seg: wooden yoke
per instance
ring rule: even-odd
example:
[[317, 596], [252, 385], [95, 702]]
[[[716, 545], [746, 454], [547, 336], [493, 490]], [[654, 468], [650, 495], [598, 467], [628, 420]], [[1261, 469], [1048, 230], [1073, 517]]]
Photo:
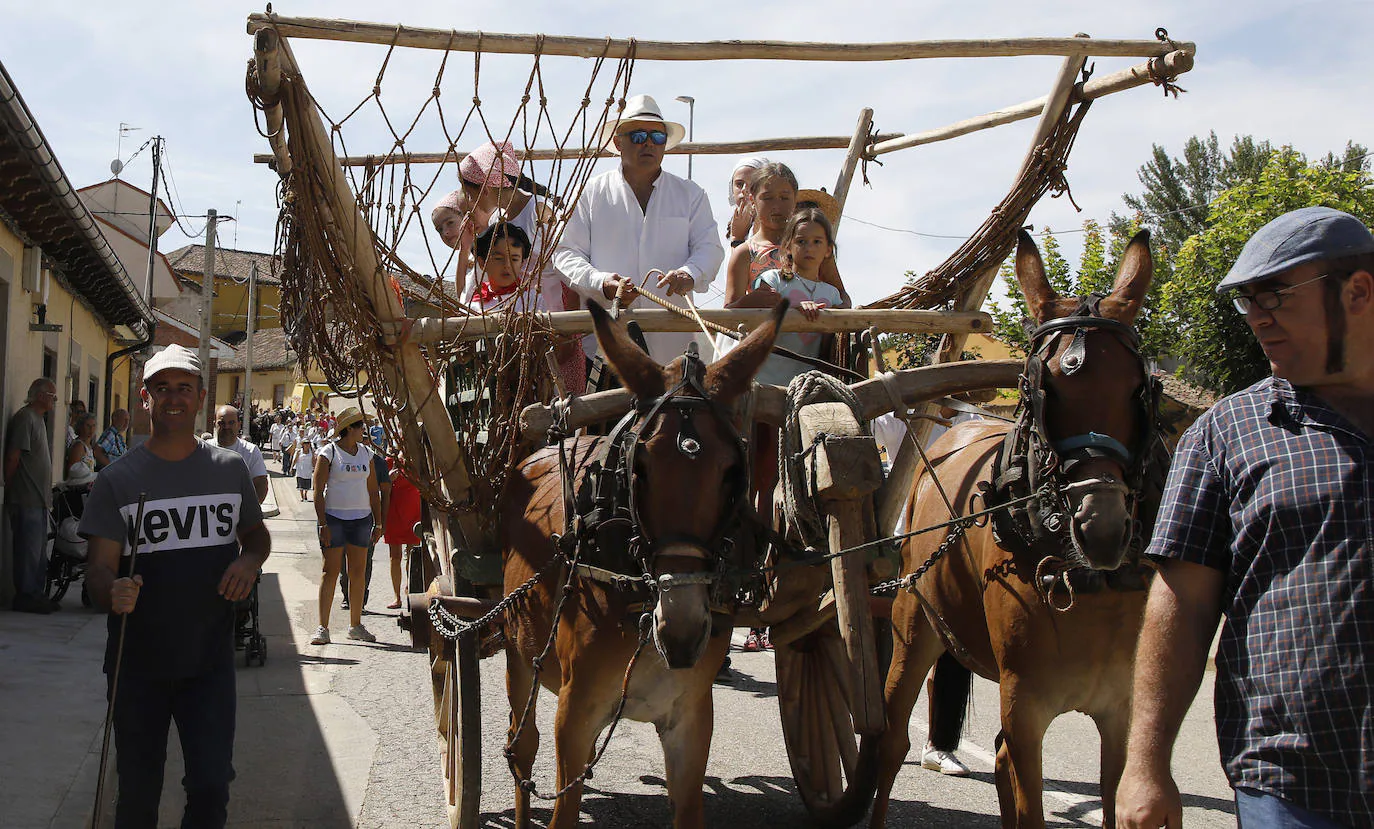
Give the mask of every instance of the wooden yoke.
[[[270, 110], [285, 106], [290, 142], [301, 142], [323, 162], [322, 193], [333, 219], [331, 230], [338, 233], [351, 266], [349, 275], [363, 288], [381, 324], [395, 323], [405, 319], [404, 311], [377, 256], [372, 233], [334, 151], [328, 132], [316, 112], [292, 112], [292, 95], [281, 95], [279, 101], [269, 106], [268, 123], [280, 123]], [[429, 368], [417, 344], [404, 341], [394, 346], [395, 362], [384, 364], [384, 380], [397, 396], [394, 404], [408, 457], [418, 463], [423, 456], [424, 436], [427, 440], [449, 501], [461, 506], [470, 496], [470, 480], [461, 448], [438, 389], [432, 383]], [[255, 57], [263, 88], [296, 84], [306, 100], [311, 100], [289, 45], [271, 28], [262, 28], [255, 33]], [[459, 507], [456, 517], [468, 549], [480, 549], [480, 529], [474, 514]], [[420, 422], [427, 425], [422, 436]], [[277, 72], [267, 80], [266, 73]]]
[[[817, 500], [828, 517], [830, 553], [834, 553], [868, 542], [864, 528], [874, 524], [864, 513], [873, 509], [870, 496], [880, 487], [884, 476], [875, 439], [865, 433], [847, 404], [839, 403], [818, 403], [803, 406], [797, 414], [803, 451], [811, 450], [804, 460], [804, 471], [808, 495]], [[867, 735], [879, 734], [885, 729], [884, 680], [878, 664], [874, 627], [870, 611], [866, 556], [851, 553], [830, 559], [837, 620], [849, 662], [852, 694], [850, 705], [856, 733]]]

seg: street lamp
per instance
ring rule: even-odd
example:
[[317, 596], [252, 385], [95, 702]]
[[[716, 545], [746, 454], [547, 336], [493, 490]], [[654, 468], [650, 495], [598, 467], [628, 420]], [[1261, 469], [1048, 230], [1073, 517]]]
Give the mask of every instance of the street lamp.
[[[689, 108], [688, 141], [689, 143], [693, 142], [694, 122], [694, 106], [695, 100], [693, 96], [676, 96], [677, 101], [687, 104]], [[688, 153], [688, 179], [692, 180], [692, 167], [693, 159], [692, 154]]]

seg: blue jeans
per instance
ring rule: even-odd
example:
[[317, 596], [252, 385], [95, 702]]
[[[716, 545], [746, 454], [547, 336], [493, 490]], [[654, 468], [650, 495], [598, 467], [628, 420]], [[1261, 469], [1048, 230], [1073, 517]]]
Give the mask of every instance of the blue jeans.
[[46, 509], [40, 506], [34, 507], [6, 504], [12, 535], [13, 567], [14, 588], [18, 594], [34, 598], [43, 596], [47, 565], [45, 552], [48, 526]]
[[1235, 788], [1238, 824], [1242, 829], [1345, 829], [1344, 825], [1312, 812], [1275, 795], [1248, 788]]
[[185, 829], [217, 828], [226, 826], [230, 783], [235, 776], [232, 766], [236, 708], [235, 674], [233, 662], [226, 659], [221, 667], [205, 675], [177, 680], [154, 680], [126, 674], [120, 677], [113, 722], [117, 753], [118, 789], [115, 829], [156, 828], [170, 722], [176, 721], [185, 765], [186, 805], [181, 825]]

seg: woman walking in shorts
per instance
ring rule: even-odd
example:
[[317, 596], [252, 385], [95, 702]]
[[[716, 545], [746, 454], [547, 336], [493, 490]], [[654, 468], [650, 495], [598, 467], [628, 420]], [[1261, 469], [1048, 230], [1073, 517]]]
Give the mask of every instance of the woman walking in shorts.
[[[352, 573], [365, 573], [368, 548], [384, 533], [384, 517], [380, 510], [380, 492], [372, 450], [362, 442], [366, 419], [356, 407], [349, 407], [338, 415], [333, 432], [336, 440], [319, 451], [315, 465], [313, 484], [319, 539], [324, 558], [322, 580], [319, 590], [319, 627], [310, 644], [321, 645], [330, 643], [329, 622], [336, 582], [345, 557]], [[361, 616], [364, 603], [365, 579], [357, 578], [349, 582], [350, 639], [374, 643], [375, 637], [362, 624]]]

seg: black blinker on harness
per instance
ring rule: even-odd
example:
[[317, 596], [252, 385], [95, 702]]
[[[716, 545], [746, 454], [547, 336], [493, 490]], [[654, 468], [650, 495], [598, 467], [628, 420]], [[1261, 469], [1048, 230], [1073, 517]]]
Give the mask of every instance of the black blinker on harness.
[[[995, 460], [991, 485], [983, 483], [985, 503], [991, 508], [1031, 494], [1039, 496], [1029, 502], [993, 513], [994, 534], [1005, 549], [1044, 556], [1059, 554], [1071, 544], [1070, 475], [1075, 467], [1090, 460], [1108, 459], [1117, 463], [1123, 472], [1129, 508], [1134, 516], [1130, 558], [1136, 560], [1148, 541], [1169, 460], [1158, 427], [1158, 408], [1162, 392], [1160, 380], [1149, 372], [1139, 351], [1140, 337], [1132, 326], [1101, 316], [1099, 305], [1104, 295], [1094, 294], [1082, 299], [1074, 314], [1049, 321], [1029, 330], [1030, 352], [1022, 379], [1015, 427], [1007, 434]], [[1132, 447], [1111, 436], [1090, 431], [1057, 441], [1050, 440], [1046, 424], [1045, 366], [1053, 343], [1060, 334], [1071, 333], [1072, 340], [1060, 356], [1060, 370], [1071, 377], [1087, 363], [1087, 338], [1094, 330], [1108, 333], [1120, 340], [1140, 362], [1145, 379], [1134, 400], [1140, 425]]]
[[[581, 547], [579, 561], [587, 563], [582, 574], [616, 587], [663, 591], [690, 584], [711, 584], [713, 606], [725, 605], [739, 587], [727, 574], [737, 570], [733, 537], [741, 524], [741, 505], [746, 502], [747, 478], [741, 471], [747, 456], [745, 443], [727, 411], [708, 396], [704, 386], [705, 367], [693, 342], [685, 353], [682, 379], [659, 397], [634, 401], [634, 405], [605, 438], [574, 500], [576, 505], [565, 504], [565, 509], [577, 511], [569, 541]], [[636, 456], [661, 417], [671, 411], [678, 416], [673, 444], [681, 455], [693, 462], [699, 460], [703, 445], [695, 417], [699, 412], [716, 418], [730, 436], [739, 462], [727, 480], [726, 509], [709, 537], [680, 533], [651, 534], [643, 521], [640, 504], [643, 482], [636, 469]], [[700, 550], [709, 566], [706, 572], [654, 574], [656, 557], [669, 545], [684, 545]]]

